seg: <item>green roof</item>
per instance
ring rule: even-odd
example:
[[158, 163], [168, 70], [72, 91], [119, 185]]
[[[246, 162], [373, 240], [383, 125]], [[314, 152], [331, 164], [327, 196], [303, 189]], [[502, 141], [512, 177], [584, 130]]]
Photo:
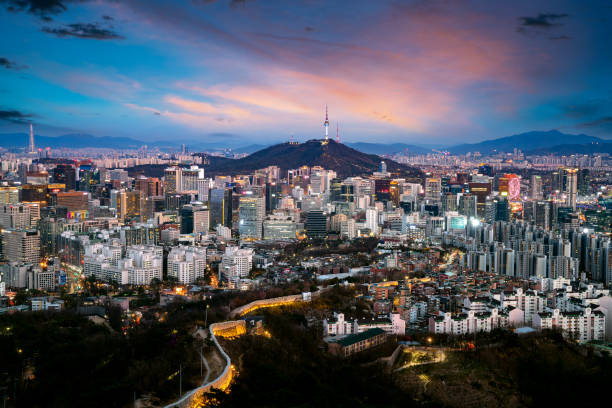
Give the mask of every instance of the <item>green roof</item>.
[[379, 328], [374, 328], [365, 331], [361, 333], [349, 335], [344, 338], [337, 341], [337, 343], [344, 347], [346, 347], [359, 342], [365, 340], [369, 339], [381, 334], [385, 333], [383, 329]]

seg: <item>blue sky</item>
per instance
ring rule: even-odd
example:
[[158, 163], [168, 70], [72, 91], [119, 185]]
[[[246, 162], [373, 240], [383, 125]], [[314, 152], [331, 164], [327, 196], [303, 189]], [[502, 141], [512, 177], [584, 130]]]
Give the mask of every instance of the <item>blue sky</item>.
[[527, 131], [552, 129], [612, 138], [612, 51], [610, 46], [612, 5], [604, 1], [403, 1], [257, 0], [129, 1], [0, 0], [0, 132], [25, 131], [31, 120], [40, 134], [49, 135], [72, 133], [131, 137], [142, 140], [225, 141], [233, 145], [286, 141], [292, 133], [299, 141], [322, 136], [325, 104], [329, 105], [333, 134], [338, 121], [342, 140], [446, 144], [478, 141]]

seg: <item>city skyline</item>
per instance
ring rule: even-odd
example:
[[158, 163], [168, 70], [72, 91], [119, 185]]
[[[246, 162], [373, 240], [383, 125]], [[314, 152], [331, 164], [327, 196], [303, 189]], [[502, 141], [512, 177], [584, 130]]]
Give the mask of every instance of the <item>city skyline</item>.
[[42, 136], [75, 133], [136, 138], [145, 141], [177, 139], [205, 142], [247, 141], [263, 144], [289, 140], [291, 134], [299, 141], [325, 137], [321, 118], [328, 103], [330, 122], [339, 122], [341, 140], [420, 143], [425, 137], [428, 143], [475, 142], [535, 130], [558, 129], [566, 133], [583, 133], [604, 138], [611, 137], [608, 73], [612, 59], [605, 42], [610, 35], [606, 22], [612, 11], [604, 2], [590, 2], [588, 7], [561, 1], [532, 5], [527, 2], [509, 5], [474, 2], [353, 2], [351, 8], [327, 2], [302, 2], [288, 6], [280, 2], [242, 1], [194, 1], [180, 6], [163, 2], [108, 2], [20, 1], [0, 1], [1, 34], [8, 40], [0, 51], [0, 93], [0, 133], [22, 132], [31, 121]]

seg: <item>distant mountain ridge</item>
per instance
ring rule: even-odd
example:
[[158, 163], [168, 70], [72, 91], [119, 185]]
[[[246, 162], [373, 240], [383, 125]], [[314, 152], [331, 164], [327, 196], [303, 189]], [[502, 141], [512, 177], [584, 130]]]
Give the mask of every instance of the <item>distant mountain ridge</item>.
[[557, 130], [549, 131], [535, 131], [494, 139], [472, 144], [464, 144], [453, 146], [448, 149], [451, 154], [464, 154], [470, 152], [479, 152], [482, 154], [490, 154], [496, 152], [511, 152], [516, 148], [524, 152], [539, 149], [546, 149], [556, 146], [572, 144], [573, 145], [582, 145], [594, 143], [605, 143], [606, 141], [600, 138], [583, 134], [575, 135], [563, 133]]
[[[162, 140], [146, 142], [139, 140], [127, 137], [95, 136], [87, 134], [68, 134], [55, 137], [38, 135], [35, 134], [35, 145], [39, 148], [44, 148], [49, 147], [54, 149], [61, 148], [99, 148], [122, 149], [136, 149], [146, 145], [151, 148], [158, 147], [164, 149], [179, 149], [184, 143], [190, 151], [221, 151], [228, 147], [226, 142], [203, 142], [190, 140], [182, 142], [181, 140]], [[24, 148], [28, 146], [29, 142], [29, 135], [26, 133], [6, 133], [0, 135], [0, 147], [9, 148]], [[233, 152], [249, 154], [265, 147], [267, 145], [254, 144], [250, 144], [233, 148]]]
[[[516, 148], [527, 154], [579, 154], [612, 153], [612, 141], [584, 134], [566, 134], [554, 129], [550, 131], [535, 131], [474, 143], [457, 145], [447, 148], [451, 154], [464, 154], [470, 152], [479, 152], [486, 155], [498, 152], [510, 153]], [[230, 147], [236, 153], [252, 154], [271, 146], [264, 144], [238, 145], [240, 139], [235, 135], [229, 135], [227, 140], [215, 140], [216, 134], [211, 135], [213, 141], [184, 140], [159, 140], [146, 142], [128, 137], [94, 136], [87, 134], [67, 134], [55, 137], [35, 135], [35, 146], [42, 148], [50, 147], [54, 149], [63, 147], [82, 148], [136, 149], [145, 145], [151, 148], [159, 148], [165, 151], [178, 151], [184, 143], [190, 152], [222, 151]], [[397, 154], [425, 154], [433, 152], [431, 148], [403, 143], [392, 143], [350, 142], [342, 145], [366, 154], [382, 156]], [[28, 144], [28, 133], [6, 133], [0, 135], [0, 147], [11, 149], [25, 148]]]
[[[44, 148], [48, 147], [53, 148], [71, 147], [76, 148], [92, 148], [101, 147], [122, 149], [137, 148], [145, 144], [144, 142], [125, 137], [116, 137], [104, 136], [100, 137], [84, 134], [67, 134], [58, 137], [54, 137], [35, 135], [35, 145], [40, 148]], [[7, 134], [0, 134], [0, 146], [7, 148], [18, 148], [28, 146], [29, 140], [29, 135], [25, 133], [9, 133]]]

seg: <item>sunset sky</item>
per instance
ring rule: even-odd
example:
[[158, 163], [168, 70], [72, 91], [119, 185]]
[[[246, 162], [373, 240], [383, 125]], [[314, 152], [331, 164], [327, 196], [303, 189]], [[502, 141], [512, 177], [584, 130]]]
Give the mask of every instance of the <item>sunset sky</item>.
[[328, 104], [333, 135], [338, 121], [343, 140], [358, 141], [449, 144], [495, 138], [532, 130], [556, 130], [612, 138], [612, 3], [608, 1], [517, 1], [255, 0], [129, 1], [0, 0], [0, 133], [25, 132], [31, 120], [40, 134], [86, 133], [101, 136], [127, 136], [142, 140], [227, 141], [232, 144], [267, 143], [287, 140], [292, 132], [299, 141], [323, 136], [324, 105]]

